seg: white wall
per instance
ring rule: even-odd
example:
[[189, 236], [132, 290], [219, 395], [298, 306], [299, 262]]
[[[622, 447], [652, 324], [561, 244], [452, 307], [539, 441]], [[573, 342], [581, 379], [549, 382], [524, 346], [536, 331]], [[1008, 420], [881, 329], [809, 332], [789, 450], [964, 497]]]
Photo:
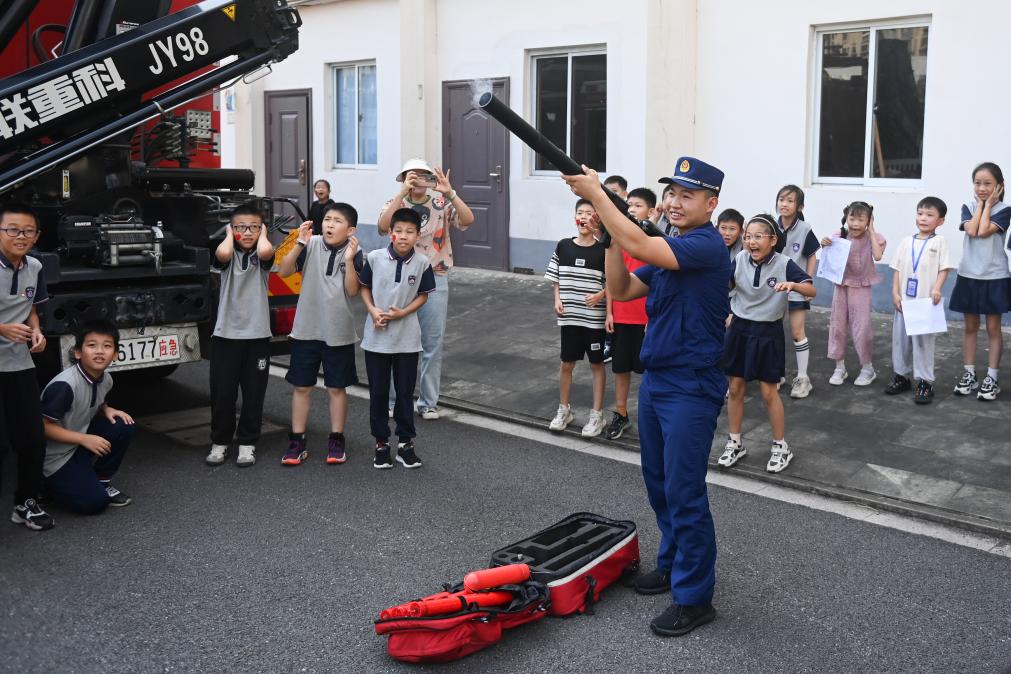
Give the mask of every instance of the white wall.
[[[1011, 4], [1002, 2], [967, 2], [956, 0], [852, 0], [842, 3], [796, 0], [777, 2], [775, 12], [767, 4], [744, 0], [709, 0], [699, 3], [699, 35], [696, 149], [699, 157], [712, 161], [728, 173], [720, 207], [735, 207], [747, 215], [772, 209], [777, 189], [788, 182], [803, 185], [807, 195], [806, 216], [821, 236], [838, 226], [843, 206], [856, 199], [874, 204], [877, 228], [889, 239], [891, 251], [913, 228], [916, 202], [925, 195], [939, 196], [948, 204], [949, 216], [942, 232], [950, 242], [956, 259], [960, 256], [962, 235], [957, 231], [960, 205], [969, 198], [972, 168], [981, 161], [995, 161], [1008, 171], [1011, 167], [1006, 110], [1011, 100], [1011, 90], [1003, 82], [996, 51], [984, 58], [978, 45], [1002, 45], [1011, 19]], [[814, 50], [814, 28], [827, 24], [883, 20], [930, 16], [926, 98], [923, 178], [920, 185], [909, 188], [821, 185], [810, 183]], [[974, 94], [985, 96], [986, 103], [973, 109], [964, 102]]]

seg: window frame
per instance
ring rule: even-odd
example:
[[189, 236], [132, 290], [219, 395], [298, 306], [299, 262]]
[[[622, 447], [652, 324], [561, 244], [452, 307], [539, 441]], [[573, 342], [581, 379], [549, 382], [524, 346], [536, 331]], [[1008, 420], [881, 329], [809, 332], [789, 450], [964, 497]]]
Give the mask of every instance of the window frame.
[[[814, 27], [812, 86], [813, 96], [812, 117], [810, 125], [810, 163], [809, 180], [811, 185], [865, 186], [870, 187], [919, 189], [924, 185], [923, 168], [927, 163], [928, 149], [927, 134], [929, 111], [927, 89], [924, 93], [924, 116], [920, 178], [881, 178], [873, 176], [873, 110], [877, 73], [877, 32], [882, 30], [925, 27], [928, 31], [927, 74], [933, 70], [932, 50], [929, 45], [932, 28], [931, 15], [888, 20], [852, 22]], [[863, 177], [822, 176], [818, 175], [820, 160], [820, 133], [822, 93], [823, 37], [826, 35], [863, 31], [869, 32], [867, 99], [865, 105], [865, 136]]]
[[[332, 63], [327, 64], [328, 79], [327, 81], [330, 92], [328, 111], [330, 139], [328, 146], [331, 169], [378, 170], [379, 142], [378, 133], [376, 140], [376, 151], [377, 161], [373, 163], [362, 163], [359, 133], [360, 97], [360, 68], [370, 66], [376, 68], [376, 93], [377, 127], [378, 123], [378, 71], [376, 59], [366, 59], [353, 61]], [[354, 67], [355, 79], [355, 107], [354, 116], [355, 120], [354, 131], [355, 163], [339, 163], [339, 151], [338, 144], [340, 136], [338, 102], [338, 70]]]
[[[540, 58], [567, 57], [566, 97], [566, 136], [565, 147], [561, 148], [568, 155], [571, 151], [572, 115], [572, 56], [607, 55], [606, 44], [589, 45], [528, 51], [529, 97], [529, 119], [537, 122], [537, 62]], [[536, 153], [526, 148], [527, 157], [524, 163], [528, 177], [541, 178], [557, 178], [557, 171], [548, 169], [536, 169]], [[610, 89], [605, 104], [610, 105]], [[601, 171], [607, 171], [606, 167], [593, 167]]]

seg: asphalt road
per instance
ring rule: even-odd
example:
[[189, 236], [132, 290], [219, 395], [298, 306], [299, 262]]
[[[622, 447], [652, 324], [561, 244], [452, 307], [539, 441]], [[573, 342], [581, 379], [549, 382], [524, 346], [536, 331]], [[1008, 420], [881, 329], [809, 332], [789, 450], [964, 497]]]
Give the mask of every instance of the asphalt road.
[[[134, 497], [135, 504], [89, 519], [54, 510], [58, 527], [41, 535], [7, 524], [0, 526], [0, 672], [376, 672], [391, 671], [514, 672], [828, 672], [1001, 672], [1011, 663], [1011, 573], [1007, 558], [718, 487], [710, 490], [719, 539], [717, 621], [680, 639], [656, 639], [647, 622], [665, 607], [665, 597], [641, 597], [622, 587], [608, 589], [593, 616], [545, 620], [508, 632], [501, 644], [453, 664], [420, 669], [390, 660], [371, 625], [381, 607], [429, 593], [487, 563], [491, 552], [578, 510], [638, 522], [645, 566], [656, 550], [656, 531], [637, 467], [448, 421], [420, 422], [418, 452], [426, 465], [419, 471], [372, 469], [366, 403], [352, 398], [349, 463], [330, 467], [322, 461], [327, 427], [324, 392], [314, 397], [309, 463], [294, 469], [279, 465], [285, 437], [276, 432], [262, 441], [254, 468], [203, 466], [205, 450], [150, 431], [140, 432], [116, 483]], [[115, 395], [126, 409], [145, 415], [206, 405], [206, 365], [185, 366], [163, 386], [119, 388]], [[283, 426], [289, 402], [287, 384], [272, 378], [267, 404], [268, 416]], [[1, 498], [10, 499], [10, 460]]]

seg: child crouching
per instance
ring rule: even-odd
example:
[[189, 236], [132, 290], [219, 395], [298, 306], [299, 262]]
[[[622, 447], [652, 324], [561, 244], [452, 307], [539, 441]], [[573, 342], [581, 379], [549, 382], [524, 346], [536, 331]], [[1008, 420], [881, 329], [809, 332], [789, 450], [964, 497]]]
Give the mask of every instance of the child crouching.
[[730, 438], [718, 462], [721, 467], [731, 467], [747, 454], [741, 436], [747, 381], [759, 380], [773, 435], [771, 455], [767, 465], [767, 472], [779, 473], [788, 466], [794, 456], [785, 440], [784, 410], [777, 386], [785, 371], [785, 341], [782, 324], [788, 305], [788, 293], [795, 292], [810, 300], [816, 293], [811, 277], [792, 260], [781, 253], [785, 240], [771, 215], [762, 214], [752, 217], [745, 230], [743, 250], [736, 256], [731, 284], [736, 289], [731, 299], [732, 317], [726, 337], [723, 358], [724, 369], [729, 378], [728, 410]]

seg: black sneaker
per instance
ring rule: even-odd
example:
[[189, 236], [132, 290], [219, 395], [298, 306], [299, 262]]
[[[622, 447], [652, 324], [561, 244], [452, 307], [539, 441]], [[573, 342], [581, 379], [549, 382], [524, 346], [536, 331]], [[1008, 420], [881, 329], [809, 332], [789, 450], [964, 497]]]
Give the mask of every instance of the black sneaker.
[[615, 411], [607, 430], [607, 438], [613, 440], [619, 439], [627, 429], [631, 426], [629, 418]]
[[977, 392], [977, 399], [983, 401], [991, 401], [995, 400], [1001, 390], [997, 380], [988, 374], [984, 379]]
[[973, 391], [977, 389], [979, 385], [975, 373], [967, 370], [964, 370], [953, 391], [957, 395], [970, 395]]
[[401, 464], [405, 468], [412, 469], [421, 467], [422, 463], [415, 452], [414, 441], [409, 441], [405, 443], [399, 443], [398, 448], [398, 454], [396, 458], [397, 462]]
[[662, 614], [651, 621], [650, 626], [653, 632], [660, 636], [680, 636], [688, 633], [697, 627], [715, 620], [716, 614], [715, 608], [710, 604], [695, 606], [684, 606], [672, 603]]
[[895, 374], [891, 383], [884, 389], [884, 393], [891, 395], [896, 395], [911, 390], [911, 382], [907, 377], [897, 374]]
[[22, 504], [16, 505], [13, 510], [11, 517], [11, 521], [16, 524], [21, 524], [32, 530], [38, 531], [51, 529], [54, 525], [54, 520], [48, 513], [39, 506], [35, 499], [29, 498]]
[[934, 396], [934, 392], [931, 383], [921, 379], [918, 381], [917, 388], [914, 398], [914, 402], [917, 404], [923, 405], [931, 403]]
[[391, 450], [388, 442], [377, 441], [376, 444], [374, 464], [374, 468], [379, 469], [389, 469], [393, 467], [393, 462], [391, 456]]
[[653, 571], [645, 574], [640, 575], [635, 579], [634, 588], [637, 593], [645, 595], [659, 594], [665, 592], [670, 592], [671, 588], [671, 575], [669, 570], [663, 570], [658, 568]]
[[121, 507], [126, 506], [132, 503], [132, 498], [123, 493], [115, 487], [108, 483], [104, 483], [105, 489], [109, 497], [109, 507]]

